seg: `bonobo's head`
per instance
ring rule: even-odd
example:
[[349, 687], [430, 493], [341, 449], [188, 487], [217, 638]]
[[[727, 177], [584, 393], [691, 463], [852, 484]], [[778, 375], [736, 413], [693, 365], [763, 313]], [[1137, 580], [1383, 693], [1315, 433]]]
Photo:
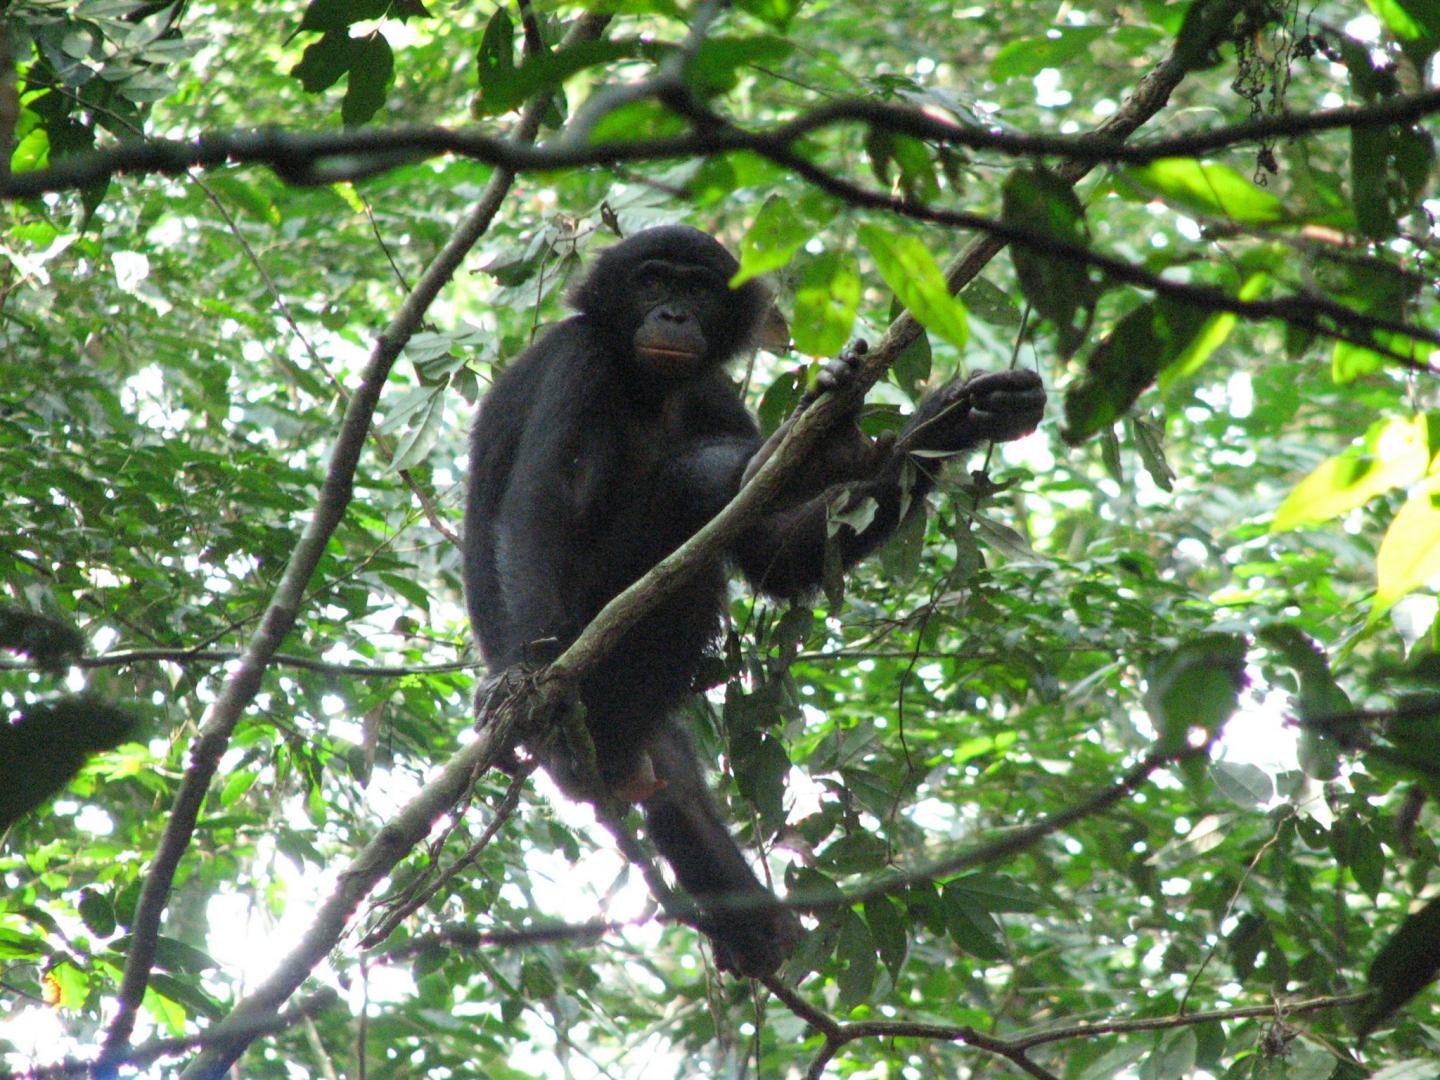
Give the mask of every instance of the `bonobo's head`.
[[672, 225], [644, 230], [601, 252], [591, 269], [571, 294], [571, 303], [613, 341], [617, 350], [647, 373], [666, 378], [687, 378], [725, 361], [752, 343], [771, 304], [767, 288], [754, 279], [733, 290], [727, 284], [739, 267], [735, 259], [712, 237], [688, 226]]

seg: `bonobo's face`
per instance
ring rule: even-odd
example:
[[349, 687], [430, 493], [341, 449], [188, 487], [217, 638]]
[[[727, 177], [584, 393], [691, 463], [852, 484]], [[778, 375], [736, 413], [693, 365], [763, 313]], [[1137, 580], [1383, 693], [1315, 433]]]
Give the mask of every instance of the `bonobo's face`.
[[717, 354], [713, 346], [725, 340], [724, 311], [732, 296], [725, 279], [705, 267], [690, 266], [653, 258], [635, 267], [628, 292], [630, 318], [635, 328], [632, 340], [635, 360], [643, 371], [666, 378], [685, 378], [726, 357]]
[[714, 238], [689, 227], [671, 225], [644, 230], [603, 251], [572, 297], [573, 304], [615, 343], [615, 349], [644, 372], [665, 379], [685, 379], [726, 361], [752, 342], [770, 300], [765, 286], [753, 280], [734, 290], [728, 284], [739, 264]]

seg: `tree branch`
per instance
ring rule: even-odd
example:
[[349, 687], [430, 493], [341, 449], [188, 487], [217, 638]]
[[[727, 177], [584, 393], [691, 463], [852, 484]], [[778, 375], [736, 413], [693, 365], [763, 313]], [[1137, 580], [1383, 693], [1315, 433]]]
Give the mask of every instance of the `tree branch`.
[[[591, 144], [564, 139], [538, 148], [476, 131], [423, 126], [303, 134], [276, 129], [224, 132], [182, 140], [127, 140], [109, 148], [68, 157], [48, 168], [0, 177], [0, 199], [17, 199], [89, 187], [120, 174], [180, 175], [191, 168], [263, 164], [289, 183], [315, 185], [357, 180], [435, 156], [450, 154], [490, 164], [518, 174], [714, 155], [744, 150], [762, 153], [792, 146], [797, 140], [842, 123], [860, 122], [870, 128], [976, 150], [995, 151], [1019, 157], [1054, 157], [1089, 166], [1101, 163], [1144, 164], [1171, 157], [1192, 157], [1238, 145], [1342, 129], [1366, 129], [1415, 122], [1440, 111], [1440, 89], [1364, 106], [1337, 108], [1306, 114], [1285, 114], [1139, 144], [1125, 144], [1123, 135], [1104, 125], [1092, 133], [1077, 136], [1022, 134], [959, 124], [910, 107], [861, 99], [847, 99], [828, 103], [765, 131], [734, 128], [631, 142]], [[622, 88], [626, 100], [657, 95], [660, 83]]]

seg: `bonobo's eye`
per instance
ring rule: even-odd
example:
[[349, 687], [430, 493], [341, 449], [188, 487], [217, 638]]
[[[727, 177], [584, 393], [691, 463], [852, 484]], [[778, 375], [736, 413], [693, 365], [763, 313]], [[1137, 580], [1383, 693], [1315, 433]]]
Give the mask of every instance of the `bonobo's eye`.
[[666, 299], [669, 291], [657, 272], [646, 270], [637, 275], [633, 283], [636, 296], [644, 306], [652, 306]]

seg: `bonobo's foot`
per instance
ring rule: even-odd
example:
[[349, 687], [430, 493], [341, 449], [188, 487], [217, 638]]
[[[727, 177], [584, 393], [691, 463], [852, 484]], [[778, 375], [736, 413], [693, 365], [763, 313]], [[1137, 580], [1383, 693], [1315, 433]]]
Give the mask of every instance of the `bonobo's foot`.
[[1033, 432], [1043, 417], [1046, 395], [1041, 379], [1034, 371], [1014, 369], [994, 373], [978, 372], [963, 380], [954, 380], [928, 396], [917, 411], [900, 442], [904, 450], [946, 454], [967, 450], [985, 441], [1011, 441]]
[[793, 911], [777, 906], [762, 906], [749, 909], [708, 916], [702, 920], [701, 927], [712, 939], [715, 961], [719, 970], [743, 977], [762, 978], [771, 975], [790, 957], [799, 941], [802, 930], [799, 920]]
[[627, 803], [641, 803], [668, 787], [667, 781], [658, 777], [655, 771], [652, 759], [648, 753], [641, 753], [635, 762], [634, 767], [628, 775], [610, 785], [609, 794], [617, 800]]

